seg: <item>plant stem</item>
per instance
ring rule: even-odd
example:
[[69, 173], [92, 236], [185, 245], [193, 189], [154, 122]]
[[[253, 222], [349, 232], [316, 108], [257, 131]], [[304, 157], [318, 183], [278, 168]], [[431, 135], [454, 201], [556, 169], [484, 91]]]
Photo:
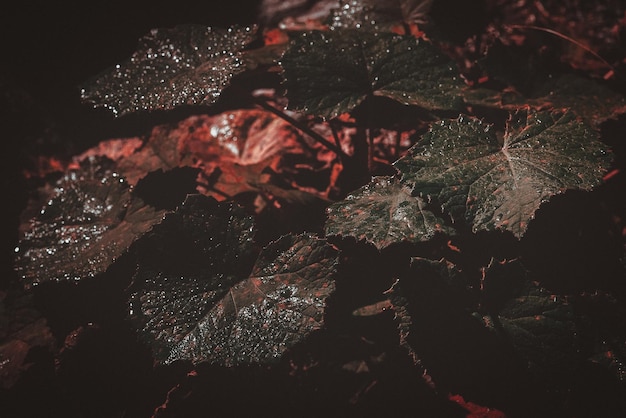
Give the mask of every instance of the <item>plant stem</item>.
[[342, 161], [349, 157], [340, 147], [332, 143], [309, 127], [286, 114], [268, 103], [264, 100], [253, 96], [254, 103], [256, 103], [264, 109], [269, 111], [284, 120], [311, 137], [311, 138], [320, 143], [332, 151], [340, 157]]

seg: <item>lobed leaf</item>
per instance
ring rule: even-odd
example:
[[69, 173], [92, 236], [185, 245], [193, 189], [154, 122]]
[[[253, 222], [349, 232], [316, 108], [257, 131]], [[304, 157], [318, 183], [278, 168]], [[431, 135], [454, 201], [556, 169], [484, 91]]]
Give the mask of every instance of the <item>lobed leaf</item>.
[[354, 29], [340, 29], [331, 31], [308, 31], [295, 38], [282, 56], [280, 62], [284, 72], [284, 84], [290, 108], [329, 118], [333, 118], [354, 108], [370, 95], [385, 96], [404, 104], [420, 106], [429, 109], [457, 109], [461, 105], [460, 94], [461, 82], [454, 61], [444, 55], [434, 46], [426, 41], [412, 37]]
[[474, 231], [499, 229], [509, 231], [518, 238], [522, 237], [540, 205], [554, 195], [570, 189], [591, 190], [601, 182], [612, 161], [612, 155], [598, 139], [598, 133], [569, 111], [536, 111], [526, 108], [511, 115], [507, 123], [502, 145], [492, 127], [477, 119], [461, 115], [457, 120], [439, 122], [433, 125], [427, 134], [403, 157], [394, 163], [402, 174], [402, 182], [411, 186], [414, 194], [426, 196], [439, 204], [456, 221], [466, 221]]
[[378, 176], [373, 178], [371, 182], [350, 194], [343, 200], [332, 204], [327, 209], [327, 220], [324, 227], [327, 236], [353, 237], [358, 241], [362, 240], [372, 244], [380, 250], [394, 243], [409, 242], [413, 243], [427, 241], [434, 237], [436, 233], [443, 233], [454, 234], [453, 228], [446, 226], [444, 221], [427, 208], [427, 204], [422, 198], [411, 196], [410, 191], [395, 178]]

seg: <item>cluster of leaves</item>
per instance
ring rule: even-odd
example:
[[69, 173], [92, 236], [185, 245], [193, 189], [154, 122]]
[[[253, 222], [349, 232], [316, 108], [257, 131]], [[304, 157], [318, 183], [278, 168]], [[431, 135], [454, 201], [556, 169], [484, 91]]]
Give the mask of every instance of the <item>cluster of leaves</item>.
[[[304, 360], [299, 356], [319, 338], [323, 344], [343, 342], [357, 351], [333, 362], [356, 379], [346, 386], [354, 413], [380, 395], [373, 387], [402, 361], [408, 362], [411, 378], [423, 409], [457, 407], [452, 414], [558, 416], [580, 408], [607, 408], [605, 416], [626, 410], [619, 397], [607, 405], [596, 399], [588, 406], [577, 397], [586, 378], [616, 392], [626, 389], [624, 366], [626, 359], [624, 206], [605, 198], [624, 176], [602, 130], [626, 112], [626, 97], [610, 83], [616, 73], [601, 79], [573, 67], [552, 61], [527, 38], [503, 26], [482, 39], [485, 49], [468, 65], [469, 53], [439, 35], [437, 23], [428, 16], [434, 1], [317, 1], [312, 9], [263, 2], [262, 26], [219, 28], [190, 25], [154, 30], [142, 38], [133, 57], [85, 83], [82, 100], [126, 118], [133, 112], [164, 113], [183, 106], [209, 109], [172, 125], [158, 125], [144, 138], [112, 138], [66, 162], [63, 171], [37, 190], [25, 211], [15, 269], [27, 291], [60, 283], [108, 280], [124, 262], [133, 266], [122, 292], [128, 322], [159, 365], [191, 364], [193, 381], [206, 365], [235, 369], [253, 364], [290, 366], [290, 374], [301, 375], [320, 367], [325, 354], [312, 349]], [[611, 264], [610, 277], [564, 286], [546, 273], [550, 255], [532, 251], [552, 231], [534, 218], [548, 207], [570, 210], [575, 195], [599, 212], [608, 254], [595, 257]], [[34, 320], [7, 337], [0, 350], [9, 387], [16, 380], [23, 357], [15, 344], [53, 346], [47, 328]], [[178, 384], [154, 415], [185, 413], [172, 398], [202, 396]], [[366, 343], [358, 324], [381, 325], [389, 329]], [[21, 338], [35, 323], [40, 331], [35, 337]], [[237, 103], [213, 115], [210, 110], [225, 103]], [[579, 229], [576, 243], [587, 240], [589, 231]], [[569, 60], [570, 48], [557, 58]], [[560, 266], [569, 275], [576, 268]]]

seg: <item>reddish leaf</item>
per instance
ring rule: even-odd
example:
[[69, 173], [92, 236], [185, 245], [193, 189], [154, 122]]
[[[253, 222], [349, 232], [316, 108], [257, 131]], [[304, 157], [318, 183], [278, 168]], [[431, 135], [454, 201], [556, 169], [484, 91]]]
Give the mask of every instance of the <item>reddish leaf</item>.
[[26, 361], [30, 349], [34, 347], [44, 347], [51, 351], [55, 348], [56, 342], [45, 318], [34, 308], [32, 295], [23, 294], [21, 290], [5, 292], [0, 294], [0, 388], [7, 389], [12, 387], [18, 380], [22, 372], [31, 366]]
[[16, 253], [15, 269], [27, 287], [48, 281], [76, 281], [102, 273], [118, 258], [123, 254], [138, 237], [160, 221], [165, 212], [149, 206], [132, 194], [129, 186], [120, 175], [95, 161], [86, 160], [81, 169], [69, 171], [54, 184], [50, 184], [40, 189], [40, 197], [30, 202], [23, 215], [26, 219], [21, 226], [21, 234]]
[[[220, 200], [248, 191], [261, 192], [264, 185], [273, 186], [271, 173], [280, 173], [291, 189], [295, 188], [325, 197], [330, 180], [331, 166], [336, 163], [336, 156], [316, 142], [304, 136], [291, 125], [268, 111], [244, 109], [226, 112], [213, 116], [202, 115], [189, 117], [175, 126], [162, 125], [155, 127], [147, 141], [139, 147], [138, 138], [117, 139], [104, 142], [75, 158], [78, 163], [93, 155], [104, 155], [116, 161], [116, 168], [132, 186], [149, 173], [158, 170], [168, 171], [181, 165], [202, 169], [198, 191]], [[297, 178], [312, 175], [319, 188], [300, 185]]]

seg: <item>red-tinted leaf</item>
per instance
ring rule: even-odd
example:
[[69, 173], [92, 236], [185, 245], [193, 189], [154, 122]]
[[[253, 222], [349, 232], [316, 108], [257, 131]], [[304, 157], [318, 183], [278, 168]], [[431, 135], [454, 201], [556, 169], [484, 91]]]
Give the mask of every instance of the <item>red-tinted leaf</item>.
[[371, 182], [347, 196], [344, 200], [336, 202], [329, 206], [327, 210], [328, 218], [324, 228], [327, 236], [353, 237], [358, 241], [363, 241], [373, 244], [377, 249], [382, 249], [394, 244], [406, 242], [416, 243], [430, 240], [438, 233], [445, 233], [454, 234], [454, 230], [445, 224], [444, 220], [436, 216], [428, 207], [427, 203], [420, 197], [411, 196], [410, 191], [393, 177], [374, 177]]
[[32, 347], [44, 347], [52, 352], [56, 347], [56, 341], [46, 321], [34, 307], [33, 296], [24, 293], [20, 290], [12, 290], [6, 293], [0, 292], [0, 388], [9, 389], [17, 382], [23, 371], [29, 368], [30, 364], [26, 362], [27, 356]]
[[165, 212], [146, 205], [143, 201], [132, 195], [130, 187], [123, 177], [96, 161], [86, 160], [82, 168], [68, 171], [54, 184], [50, 184], [39, 190], [39, 198], [30, 202], [29, 206], [23, 213], [25, 220], [21, 227], [21, 234], [16, 253], [15, 269], [27, 287], [48, 281], [76, 281], [102, 273], [129, 248], [132, 243], [155, 224], [160, 222]]

